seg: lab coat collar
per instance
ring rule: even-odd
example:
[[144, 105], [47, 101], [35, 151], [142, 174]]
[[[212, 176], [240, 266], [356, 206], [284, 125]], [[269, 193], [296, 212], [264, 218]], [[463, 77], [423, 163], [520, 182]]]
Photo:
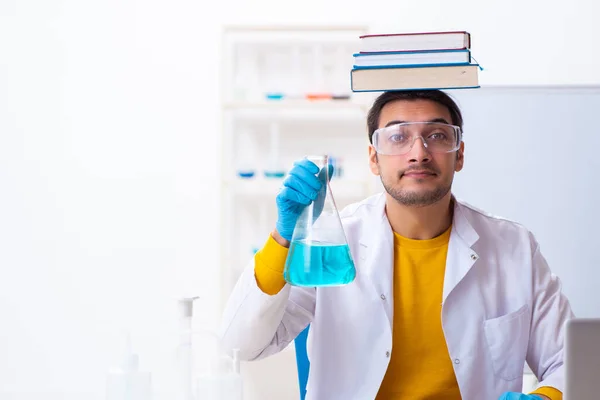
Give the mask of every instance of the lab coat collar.
[[469, 221], [466, 215], [467, 207], [453, 196], [454, 207], [453, 224], [449, 244], [446, 263], [443, 292], [443, 302], [470, 270], [478, 259], [479, 255], [472, 249], [473, 245], [479, 240], [479, 235]]
[[466, 206], [459, 200], [453, 196], [452, 197], [454, 205], [453, 226], [453, 233], [457, 234], [462, 239], [464, 243], [469, 247], [473, 246], [477, 241], [479, 239], [479, 235], [470, 223], [465, 214], [465, 212], [468, 207]]

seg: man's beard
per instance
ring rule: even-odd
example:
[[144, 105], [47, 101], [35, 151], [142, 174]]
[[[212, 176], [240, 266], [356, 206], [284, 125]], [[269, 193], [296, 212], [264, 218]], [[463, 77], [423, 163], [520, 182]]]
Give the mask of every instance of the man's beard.
[[451, 189], [451, 185], [440, 185], [434, 189], [426, 192], [414, 192], [401, 189], [396, 189], [387, 184], [384, 180], [382, 175], [380, 176], [382, 184], [389, 195], [402, 205], [416, 207], [422, 207], [434, 204], [442, 199]]

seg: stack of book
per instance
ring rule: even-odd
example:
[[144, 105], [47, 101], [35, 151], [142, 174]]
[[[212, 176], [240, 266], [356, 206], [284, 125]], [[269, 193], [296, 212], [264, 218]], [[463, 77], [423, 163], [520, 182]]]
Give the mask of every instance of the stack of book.
[[427, 89], [479, 88], [478, 76], [479, 64], [471, 62], [471, 35], [464, 31], [453, 31], [451, 32], [403, 33], [389, 34], [365, 35], [360, 37], [361, 48], [359, 53], [354, 54], [354, 65], [351, 71], [351, 91], [358, 92]]

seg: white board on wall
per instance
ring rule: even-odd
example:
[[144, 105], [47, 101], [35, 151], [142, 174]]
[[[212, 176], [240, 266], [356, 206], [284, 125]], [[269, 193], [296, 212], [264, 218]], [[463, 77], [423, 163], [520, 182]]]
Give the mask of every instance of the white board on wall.
[[579, 317], [600, 317], [600, 247], [597, 241], [600, 218], [600, 87], [483, 87], [479, 89], [447, 91], [460, 105], [464, 119], [465, 168], [455, 176], [454, 191], [456, 196], [488, 212], [522, 223], [535, 235], [552, 270], [562, 280], [564, 293], [569, 297], [575, 314]]

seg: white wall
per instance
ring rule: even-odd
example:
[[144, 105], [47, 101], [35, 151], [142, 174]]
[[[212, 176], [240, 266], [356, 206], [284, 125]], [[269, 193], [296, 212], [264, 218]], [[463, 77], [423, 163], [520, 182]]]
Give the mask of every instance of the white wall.
[[218, 271], [213, 250], [218, 243], [216, 183], [217, 109], [217, 65], [210, 61], [218, 55], [216, 19], [199, 2], [183, 0], [167, 1], [72, 1], [56, 2], [10, 0], [0, 4], [0, 138], [0, 314], [0, 399], [43, 398], [55, 399], [101, 399], [106, 369], [115, 363], [121, 331], [130, 330], [143, 367], [154, 371], [157, 388], [165, 389], [169, 386], [176, 327], [172, 305], [176, 296], [191, 292], [212, 296]]
[[[218, 232], [216, 186], [217, 153], [220, 122], [218, 118], [218, 37], [222, 23], [268, 24], [303, 23], [314, 24], [355, 23], [372, 25], [374, 31], [408, 31], [466, 29], [472, 33], [474, 55], [486, 69], [481, 74], [482, 84], [575, 84], [600, 82], [600, 56], [591, 51], [600, 32], [591, 1], [554, 2], [534, 1], [390, 1], [306, 0], [295, 10], [292, 3], [269, 0], [217, 2], [213, 13], [207, 3], [189, 0], [151, 1], [3, 0], [0, 4], [0, 317], [0, 398], [10, 400], [34, 399], [101, 399], [105, 369], [114, 361], [120, 331], [129, 328], [142, 358], [142, 367], [153, 371], [157, 387], [165, 394], [171, 384], [170, 365], [174, 341], [173, 297], [192, 292], [216, 298]], [[207, 300], [204, 314], [214, 322], [214, 309]]]

